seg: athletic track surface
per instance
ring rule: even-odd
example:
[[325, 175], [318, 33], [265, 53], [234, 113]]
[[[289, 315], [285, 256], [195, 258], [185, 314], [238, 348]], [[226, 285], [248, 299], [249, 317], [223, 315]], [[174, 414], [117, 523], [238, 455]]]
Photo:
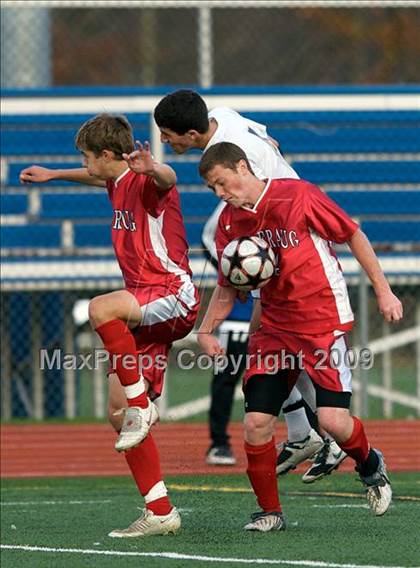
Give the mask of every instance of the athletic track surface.
[[[51, 476], [96, 476], [129, 475], [125, 459], [112, 449], [115, 436], [107, 424], [91, 425], [43, 425], [6, 425], [1, 427], [1, 476], [17, 478]], [[152, 431], [160, 450], [164, 475], [177, 474], [199, 475], [210, 473], [243, 473], [246, 467], [242, 441], [242, 423], [234, 423], [230, 425], [231, 440], [238, 463], [235, 467], [206, 466], [204, 457], [208, 446], [208, 428], [206, 424], [164, 424], [154, 426]], [[380, 448], [384, 453], [390, 471], [420, 471], [420, 420], [406, 421], [388, 420], [390, 421], [365, 421], [367, 434], [373, 446]], [[353, 471], [353, 462], [348, 459], [340, 466], [340, 471]], [[284, 425], [279, 425], [276, 441], [284, 440], [285, 430]], [[296, 471], [301, 472], [309, 466], [305, 464]]]

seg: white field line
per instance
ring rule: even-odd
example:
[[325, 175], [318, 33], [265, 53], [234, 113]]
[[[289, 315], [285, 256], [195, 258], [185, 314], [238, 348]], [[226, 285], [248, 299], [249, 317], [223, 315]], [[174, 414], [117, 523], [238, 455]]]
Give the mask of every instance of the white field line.
[[311, 505], [312, 508], [325, 508], [329, 509], [344, 508], [351, 508], [358, 509], [360, 508], [365, 509], [369, 509], [369, 506], [366, 504], [348, 504], [328, 505], [320, 505], [314, 504], [316, 505]]
[[289, 560], [254, 558], [230, 558], [196, 555], [189, 555], [170, 552], [141, 552], [127, 551], [105, 550], [83, 549], [61, 548], [46, 547], [23, 545], [11, 545], [1, 544], [0, 548], [6, 550], [16, 550], [30, 552], [39, 552], [59, 554], [67, 553], [74, 554], [111, 556], [128, 557], [142, 557], [163, 558], [179, 560], [227, 563], [270, 565], [306, 566], [316, 568], [407, 568], [402, 566], [366, 565], [348, 564], [332, 563], [320, 561], [302, 560]]
[[63, 501], [49, 500], [47, 501], [12, 501], [0, 502], [0, 506], [25, 506], [29, 505], [32, 506], [41, 505], [41, 506], [48, 505], [46, 506], [55, 505], [75, 505], [98, 504], [108, 504], [112, 502], [111, 500], [79, 500]]

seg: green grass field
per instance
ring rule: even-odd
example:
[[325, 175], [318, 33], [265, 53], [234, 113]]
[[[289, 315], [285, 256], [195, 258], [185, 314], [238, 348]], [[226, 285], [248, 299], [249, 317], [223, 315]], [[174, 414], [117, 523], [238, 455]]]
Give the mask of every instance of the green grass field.
[[[167, 481], [173, 500], [182, 512], [183, 528], [177, 536], [152, 537], [142, 540], [114, 540], [105, 535], [114, 528], [126, 526], [140, 514], [135, 508], [142, 505], [129, 478], [93, 478], [6, 480], [2, 482], [2, 568], [51, 567], [114, 567], [117, 563], [125, 568], [142, 566], [161, 568], [254, 565], [307, 566], [326, 568], [386, 567], [390, 566], [411, 567], [419, 564], [420, 474], [394, 474], [392, 478], [396, 499], [389, 512], [383, 518], [376, 518], [366, 507], [361, 487], [353, 475], [337, 474], [314, 485], [304, 486], [297, 475], [290, 475], [280, 481], [283, 505], [288, 521], [288, 531], [268, 534], [244, 532], [242, 527], [257, 506], [244, 475], [223, 476], [171, 477]], [[34, 549], [21, 550], [25, 545]]]

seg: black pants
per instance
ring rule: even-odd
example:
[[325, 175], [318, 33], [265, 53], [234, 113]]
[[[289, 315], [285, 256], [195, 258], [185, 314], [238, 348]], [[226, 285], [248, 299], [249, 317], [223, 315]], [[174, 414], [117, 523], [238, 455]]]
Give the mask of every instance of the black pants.
[[[228, 445], [229, 441], [229, 437], [227, 433], [227, 427], [229, 422], [233, 404], [235, 388], [243, 373], [246, 361], [245, 356], [247, 352], [248, 333], [228, 331], [221, 339], [221, 344], [225, 347], [227, 356], [233, 357], [235, 361], [235, 367], [233, 367], [231, 359], [225, 370], [219, 372], [213, 375], [211, 386], [211, 403], [209, 415], [209, 422], [211, 442], [212, 446]], [[232, 373], [233, 368], [237, 369], [236, 373]], [[240, 366], [236, 365], [240, 359]]]

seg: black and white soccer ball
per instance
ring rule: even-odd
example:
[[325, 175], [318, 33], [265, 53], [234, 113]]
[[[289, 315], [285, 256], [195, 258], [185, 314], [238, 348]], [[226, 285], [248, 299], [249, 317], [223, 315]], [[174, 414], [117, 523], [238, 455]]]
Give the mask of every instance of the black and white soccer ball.
[[262, 239], [256, 236], [249, 237], [241, 237], [230, 242], [225, 248], [222, 253], [220, 265], [222, 273], [233, 287], [245, 291], [261, 288], [267, 284], [275, 272], [276, 262], [275, 254], [268, 244]]

